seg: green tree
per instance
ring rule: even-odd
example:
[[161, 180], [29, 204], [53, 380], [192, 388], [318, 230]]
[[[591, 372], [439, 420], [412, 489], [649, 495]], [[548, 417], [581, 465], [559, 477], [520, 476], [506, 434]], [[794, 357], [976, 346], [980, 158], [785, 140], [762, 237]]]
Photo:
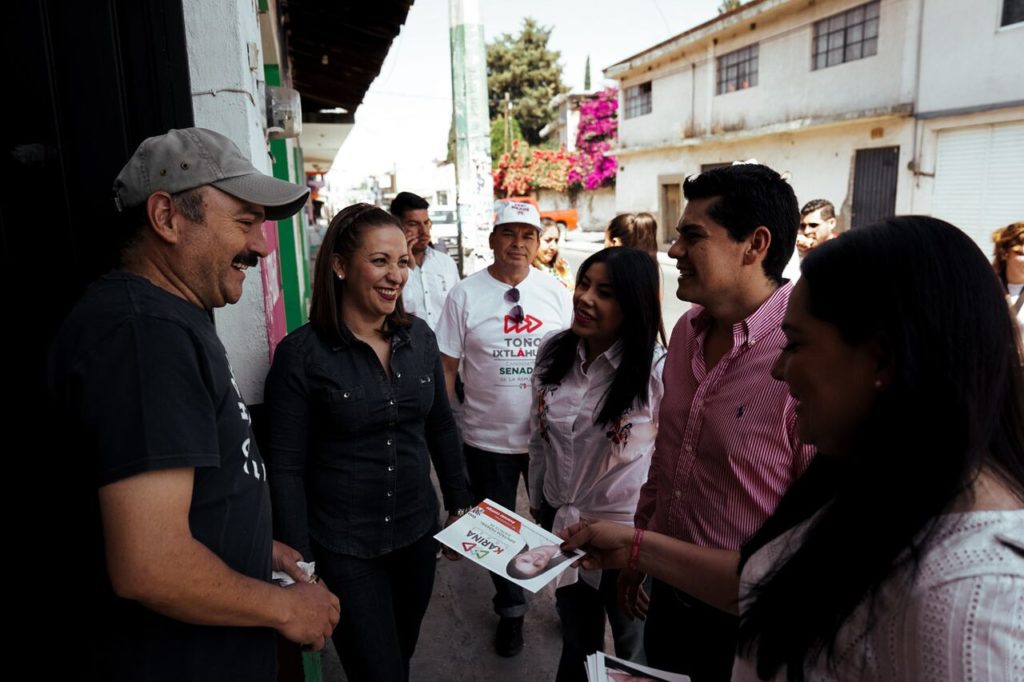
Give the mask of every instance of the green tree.
[[511, 143], [517, 140], [521, 141], [524, 140], [522, 131], [518, 122], [515, 118], [511, 118], [509, 124], [509, 136], [508, 145], [509, 149], [506, 149], [506, 134], [504, 117], [500, 116], [491, 121], [490, 134], [490, 140], [492, 164], [496, 166], [502, 155], [507, 151], [511, 151]]
[[738, 8], [743, 4], [743, 0], [723, 0], [720, 4], [718, 10], [719, 14], [723, 14]]
[[488, 90], [490, 116], [492, 123], [503, 115], [505, 106], [504, 99], [506, 91], [510, 94], [512, 116], [519, 124], [524, 138], [531, 146], [541, 143], [540, 130], [557, 116], [557, 109], [550, 105], [552, 98], [569, 90], [562, 82], [562, 70], [558, 60], [561, 52], [547, 49], [551, 28], [540, 26], [533, 18], [525, 18], [518, 37], [505, 33], [487, 46]]
[[590, 56], [588, 55], [586, 59], [585, 67], [584, 84], [584, 90], [589, 92], [591, 87], [591, 77]]

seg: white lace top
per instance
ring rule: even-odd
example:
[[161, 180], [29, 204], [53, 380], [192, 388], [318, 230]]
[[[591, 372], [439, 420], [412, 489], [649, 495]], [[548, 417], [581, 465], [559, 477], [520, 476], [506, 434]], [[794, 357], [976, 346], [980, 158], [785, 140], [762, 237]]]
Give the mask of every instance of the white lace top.
[[[916, 580], [910, 585], [905, 571], [891, 577], [881, 589], [876, 626], [866, 633], [867, 604], [860, 606], [838, 634], [834, 668], [830, 669], [823, 658], [807, 664], [805, 680], [952, 681], [1024, 681], [1024, 510], [1014, 511], [986, 511], [947, 515], [945, 527], [940, 530], [923, 557]], [[771, 542], [752, 556], [741, 575], [741, 596], [798, 543], [807, 526], [800, 526]], [[754, 657], [735, 660], [732, 677], [733, 681], [758, 680]], [[785, 680], [784, 669], [774, 679]]]

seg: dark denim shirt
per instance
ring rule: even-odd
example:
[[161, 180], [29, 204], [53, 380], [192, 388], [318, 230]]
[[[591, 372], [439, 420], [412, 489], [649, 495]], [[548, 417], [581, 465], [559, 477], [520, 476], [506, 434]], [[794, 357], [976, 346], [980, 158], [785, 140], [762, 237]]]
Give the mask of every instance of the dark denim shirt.
[[266, 404], [270, 421], [269, 438], [265, 454], [273, 503], [275, 536], [311, 559], [310, 539], [334, 552], [364, 558], [376, 557], [410, 544], [437, 529], [438, 503], [430, 478], [430, 459], [434, 464], [448, 511], [472, 504], [456, 428], [450, 409], [440, 357], [434, 334], [422, 320], [412, 317], [412, 327], [398, 330], [392, 339], [390, 378], [373, 350], [343, 327], [341, 343], [326, 343], [308, 324], [292, 332], [278, 345], [266, 385]]

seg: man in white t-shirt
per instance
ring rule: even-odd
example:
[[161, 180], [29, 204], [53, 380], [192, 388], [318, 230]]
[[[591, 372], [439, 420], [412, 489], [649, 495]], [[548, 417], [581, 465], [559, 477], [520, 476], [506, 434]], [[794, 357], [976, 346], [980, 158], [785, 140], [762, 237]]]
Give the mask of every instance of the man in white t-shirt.
[[[457, 284], [450, 292], [436, 331], [450, 396], [454, 396], [454, 383], [461, 359], [465, 398], [462, 406], [464, 449], [469, 474], [476, 499], [489, 498], [513, 510], [520, 477], [527, 480], [531, 379], [537, 350], [544, 335], [570, 326], [572, 309], [569, 291], [553, 277], [530, 266], [537, 253], [542, 226], [537, 209], [528, 203], [504, 202], [499, 205], [489, 244], [494, 254], [494, 263]], [[500, 618], [494, 644], [499, 655], [514, 656], [523, 649], [522, 624], [527, 607], [524, 591], [515, 584], [491, 574], [495, 587], [494, 607]]]
[[400, 192], [391, 203], [390, 212], [400, 221], [409, 243], [413, 261], [408, 280], [402, 292], [402, 300], [405, 311], [424, 320], [432, 330], [436, 330], [437, 323], [449, 292], [460, 279], [458, 269], [453, 259], [445, 253], [431, 247], [431, 220], [429, 216], [429, 203], [418, 195], [408, 192]]

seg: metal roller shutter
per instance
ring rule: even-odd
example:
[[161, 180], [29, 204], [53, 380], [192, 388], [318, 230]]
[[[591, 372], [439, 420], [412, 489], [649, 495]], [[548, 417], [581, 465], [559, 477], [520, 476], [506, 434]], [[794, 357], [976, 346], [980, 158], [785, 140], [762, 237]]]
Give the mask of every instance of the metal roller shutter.
[[938, 139], [932, 214], [959, 227], [969, 234], [987, 256], [992, 254], [991, 234], [994, 230], [1014, 221], [1024, 220], [1024, 122], [1009, 123], [940, 131]]

